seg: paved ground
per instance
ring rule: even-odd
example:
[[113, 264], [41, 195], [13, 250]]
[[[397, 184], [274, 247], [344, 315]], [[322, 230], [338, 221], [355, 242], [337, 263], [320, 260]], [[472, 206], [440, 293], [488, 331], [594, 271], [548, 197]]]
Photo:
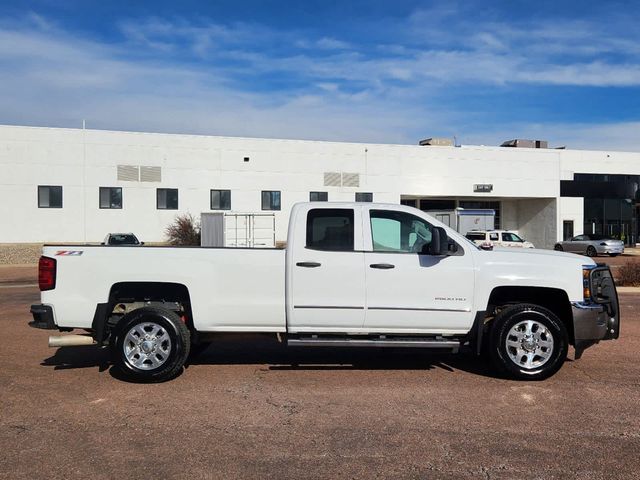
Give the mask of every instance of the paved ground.
[[419, 352], [312, 350], [285, 350], [266, 338], [247, 338], [246, 342], [220, 342], [208, 350], [175, 381], [159, 385], [129, 384], [117, 378], [107, 366], [105, 354], [90, 346], [55, 350], [46, 348], [47, 332], [27, 328], [28, 306], [39, 299], [33, 277], [34, 267], [0, 268], [0, 321], [3, 331], [0, 353], [0, 478], [226, 478], [624, 478], [640, 478], [640, 295], [621, 294], [623, 317], [621, 340], [603, 343], [587, 351], [579, 362], [568, 361], [557, 375], [543, 383], [516, 382], [493, 377], [483, 364], [470, 355], [426, 355]]

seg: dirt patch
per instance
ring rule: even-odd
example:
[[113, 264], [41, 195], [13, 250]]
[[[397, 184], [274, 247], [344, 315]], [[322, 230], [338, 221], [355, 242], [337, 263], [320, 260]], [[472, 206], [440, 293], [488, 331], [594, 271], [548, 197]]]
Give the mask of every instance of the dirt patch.
[[290, 349], [262, 335], [214, 342], [176, 379], [163, 385], [125, 383], [110, 369], [108, 351], [93, 346], [53, 349], [46, 347], [48, 332], [28, 328], [29, 305], [38, 299], [37, 287], [0, 289], [0, 323], [5, 341], [0, 349], [0, 478], [152, 478], [433, 478], [478, 479], [543, 478], [599, 478], [638, 479], [640, 470], [640, 415], [640, 365], [637, 354], [640, 347], [640, 295], [621, 294], [621, 338], [590, 347], [579, 362], [568, 360], [558, 374], [544, 382], [516, 382], [497, 377], [483, 361], [468, 353], [457, 355], [430, 355], [416, 350]]
[[42, 244], [0, 244], [0, 265], [38, 264], [37, 263], [42, 251]]

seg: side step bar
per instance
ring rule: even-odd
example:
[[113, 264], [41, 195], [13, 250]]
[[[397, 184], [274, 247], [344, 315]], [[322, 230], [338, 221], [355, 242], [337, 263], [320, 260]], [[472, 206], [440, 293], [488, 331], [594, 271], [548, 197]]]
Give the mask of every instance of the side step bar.
[[352, 338], [341, 337], [337, 338], [313, 336], [309, 337], [287, 338], [287, 345], [293, 346], [358, 347], [391, 347], [404, 348], [408, 347], [434, 349], [445, 349], [450, 350], [456, 353], [460, 346], [460, 341], [456, 340], [451, 340], [427, 338], [397, 338], [397, 339], [386, 337]]

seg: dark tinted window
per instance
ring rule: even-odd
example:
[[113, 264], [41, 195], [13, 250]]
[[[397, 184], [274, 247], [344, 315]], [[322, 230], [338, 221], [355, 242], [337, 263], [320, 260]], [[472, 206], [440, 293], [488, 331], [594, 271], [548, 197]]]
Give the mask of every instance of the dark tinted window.
[[122, 188], [118, 187], [99, 187], [99, 208], [104, 209], [122, 209]]
[[210, 204], [212, 210], [231, 210], [231, 190], [210, 190]]
[[310, 192], [310, 201], [321, 201], [325, 202], [328, 201], [328, 192]]
[[313, 209], [309, 211], [307, 218], [307, 239], [306, 244], [308, 248], [331, 251], [352, 251], [354, 248], [354, 212], [350, 209]]
[[372, 193], [364, 192], [356, 192], [355, 197], [355, 201], [358, 202], [373, 202], [373, 195]]
[[262, 210], [281, 210], [281, 191], [262, 191]]
[[466, 238], [467, 238], [471, 240], [480, 240], [484, 241], [486, 237], [485, 233], [477, 232], [470, 232], [466, 234]]
[[38, 186], [38, 208], [62, 208], [62, 186]]
[[157, 209], [161, 209], [178, 210], [178, 189], [157, 189]]
[[109, 245], [135, 245], [140, 244], [138, 240], [134, 235], [130, 234], [111, 234], [109, 238]]

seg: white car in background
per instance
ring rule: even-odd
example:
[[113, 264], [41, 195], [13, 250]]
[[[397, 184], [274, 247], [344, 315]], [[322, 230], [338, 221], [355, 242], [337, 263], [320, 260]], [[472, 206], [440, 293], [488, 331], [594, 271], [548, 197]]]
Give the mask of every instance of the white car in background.
[[535, 248], [533, 244], [523, 239], [516, 233], [505, 230], [492, 230], [488, 231], [478, 230], [467, 232], [466, 238], [472, 241], [477, 245], [483, 248], [504, 247], [527, 248]]

